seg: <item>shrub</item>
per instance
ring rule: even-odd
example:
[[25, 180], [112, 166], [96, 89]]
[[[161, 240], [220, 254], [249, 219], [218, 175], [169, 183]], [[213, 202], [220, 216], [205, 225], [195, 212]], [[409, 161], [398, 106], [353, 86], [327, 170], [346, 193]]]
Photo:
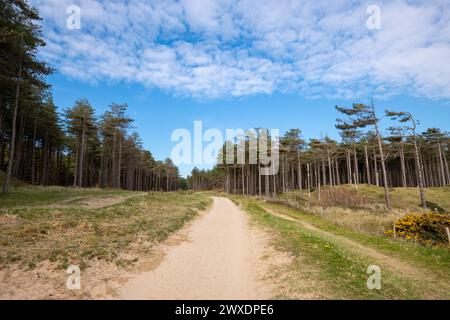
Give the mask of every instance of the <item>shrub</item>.
[[[432, 213], [426, 213], [424, 214], [409, 214], [399, 219], [395, 223], [396, 235], [407, 240], [417, 241], [423, 244], [434, 245], [448, 243], [448, 239], [446, 231], [446, 227], [450, 227], [450, 219], [448, 216]], [[393, 236], [393, 230], [385, 231], [387, 235]]]
[[447, 213], [445, 212], [447, 211], [438, 204], [433, 202], [427, 201], [426, 202], [427, 208], [428, 208], [433, 212], [441, 214]]

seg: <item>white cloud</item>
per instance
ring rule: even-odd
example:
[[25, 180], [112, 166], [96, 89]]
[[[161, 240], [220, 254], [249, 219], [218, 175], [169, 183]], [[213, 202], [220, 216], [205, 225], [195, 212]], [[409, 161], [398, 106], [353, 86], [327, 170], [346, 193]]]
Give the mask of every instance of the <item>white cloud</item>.
[[[143, 84], [149, 87], [157, 87], [175, 94], [206, 98], [260, 94], [289, 91], [312, 97], [320, 96], [355, 99], [368, 96], [383, 97], [403, 93], [430, 98], [450, 99], [450, 11], [445, 0], [425, 1], [379, 1], [382, 20], [380, 31], [366, 29], [366, 9], [372, 2], [353, 1], [243, 0], [236, 1], [206, 0], [107, 1], [103, 0], [31, 0], [32, 4], [37, 7], [44, 19], [43, 30], [48, 45], [40, 53], [60, 71], [70, 77], [94, 82], [101, 80]], [[81, 7], [81, 30], [66, 29], [66, 7], [74, 3]]]

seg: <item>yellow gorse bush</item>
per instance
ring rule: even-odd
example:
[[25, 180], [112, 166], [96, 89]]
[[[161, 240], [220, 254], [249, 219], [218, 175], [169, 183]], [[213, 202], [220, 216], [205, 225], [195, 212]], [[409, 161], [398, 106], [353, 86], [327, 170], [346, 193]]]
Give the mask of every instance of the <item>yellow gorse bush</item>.
[[[446, 227], [450, 227], [450, 217], [445, 215], [433, 213], [427, 213], [423, 214], [409, 214], [397, 220], [395, 223], [396, 236], [402, 238], [419, 242], [423, 244], [431, 245], [444, 244], [448, 243], [447, 233], [446, 232]], [[394, 236], [394, 230], [387, 230], [386, 234], [390, 236]]]

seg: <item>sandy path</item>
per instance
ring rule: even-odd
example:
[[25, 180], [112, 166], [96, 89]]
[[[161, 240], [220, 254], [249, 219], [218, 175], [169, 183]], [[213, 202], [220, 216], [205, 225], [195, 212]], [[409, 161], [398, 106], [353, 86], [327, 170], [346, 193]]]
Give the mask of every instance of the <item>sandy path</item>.
[[246, 215], [229, 199], [214, 197], [214, 204], [212, 210], [192, 223], [187, 232], [187, 240], [167, 249], [166, 256], [156, 269], [138, 274], [130, 279], [118, 292], [120, 298], [125, 299], [266, 299], [271, 297], [270, 289], [257, 277], [261, 268], [261, 254], [265, 245], [260, 238], [255, 237], [249, 228]]
[[97, 197], [83, 196], [71, 198], [64, 200], [58, 203], [49, 205], [43, 207], [56, 208], [62, 208], [71, 207], [75, 206], [90, 209], [99, 209], [114, 205], [119, 204], [130, 198], [141, 196], [146, 194], [144, 193], [138, 193], [136, 194], [124, 196], [120, 195], [100, 196]]

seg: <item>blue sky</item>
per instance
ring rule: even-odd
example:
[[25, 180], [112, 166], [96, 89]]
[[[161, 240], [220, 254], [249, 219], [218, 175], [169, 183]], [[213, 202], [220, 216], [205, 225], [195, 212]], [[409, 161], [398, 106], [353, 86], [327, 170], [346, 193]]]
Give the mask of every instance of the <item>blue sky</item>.
[[[237, 1], [205, 0], [157, 1], [31, 0], [44, 18], [42, 24], [47, 46], [39, 54], [59, 71], [48, 79], [53, 85], [55, 101], [60, 108], [71, 106], [77, 98], [87, 98], [100, 114], [113, 102], [129, 104], [129, 113], [135, 120], [135, 126], [146, 146], [159, 160], [169, 156], [174, 143], [170, 141], [171, 132], [178, 128], [192, 129], [194, 120], [202, 120], [205, 128], [248, 128], [261, 127], [285, 129], [300, 128], [306, 138], [329, 134], [336, 139], [334, 104], [349, 105], [354, 102], [366, 102], [373, 96], [380, 112], [386, 108], [413, 112], [423, 128], [434, 126], [449, 130], [450, 108], [450, 15], [447, 1], [376, 1], [380, 11], [380, 29], [367, 29], [367, 7], [374, 3], [363, 1], [261, 1], [245, 0]], [[77, 4], [81, 10], [81, 30], [67, 29], [67, 6]], [[180, 166], [182, 174], [186, 176], [192, 166]]]

